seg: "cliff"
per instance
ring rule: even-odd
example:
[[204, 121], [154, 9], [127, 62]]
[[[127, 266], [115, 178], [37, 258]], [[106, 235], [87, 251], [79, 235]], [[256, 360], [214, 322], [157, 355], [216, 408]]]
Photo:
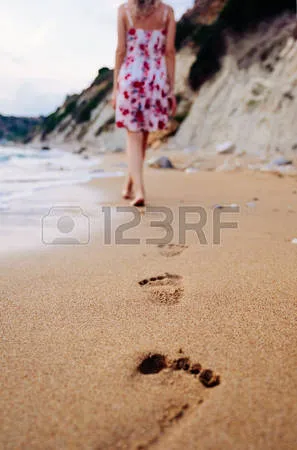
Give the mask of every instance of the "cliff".
[[286, 13], [268, 22], [263, 22], [254, 30], [246, 33], [239, 40], [237, 35], [228, 36], [228, 53], [223, 57], [221, 69], [210, 79], [201, 86], [193, 102], [190, 112], [175, 136], [174, 141], [177, 146], [190, 147], [194, 146], [207, 152], [215, 152], [217, 144], [227, 141], [232, 141], [240, 152], [269, 154], [279, 151], [285, 154], [297, 149], [296, 121], [297, 117], [296, 101], [297, 93], [297, 44], [295, 36], [296, 24], [296, 17], [290, 13]]
[[[162, 142], [177, 147], [196, 146], [208, 152], [214, 151], [217, 144], [230, 139], [243, 150], [250, 152], [268, 149], [268, 140], [272, 150], [294, 145], [294, 121], [295, 69], [297, 61], [295, 36], [296, 32], [295, 5], [295, 0], [285, 0], [281, 3], [275, 0], [196, 0], [192, 8], [188, 10], [178, 22], [176, 39], [177, 57], [175, 90], [178, 102], [177, 116], [171, 121], [169, 131], [150, 135], [150, 143], [156, 147]], [[73, 151], [88, 149], [93, 152], [113, 150], [125, 147], [124, 131], [115, 128], [114, 112], [110, 104], [113, 71], [102, 67], [93, 83], [79, 95], [67, 97], [63, 105], [48, 117], [33, 140], [34, 144], [68, 146]]]

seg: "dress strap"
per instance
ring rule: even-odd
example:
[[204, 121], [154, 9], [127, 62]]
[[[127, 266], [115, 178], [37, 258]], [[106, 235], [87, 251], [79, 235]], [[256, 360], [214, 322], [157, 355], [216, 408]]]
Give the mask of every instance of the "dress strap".
[[163, 16], [163, 23], [165, 24], [167, 19], [169, 8], [168, 6], [165, 6]]
[[134, 26], [130, 11], [128, 5], [129, 4], [125, 4], [126, 12], [129, 23], [129, 24], [132, 28]]

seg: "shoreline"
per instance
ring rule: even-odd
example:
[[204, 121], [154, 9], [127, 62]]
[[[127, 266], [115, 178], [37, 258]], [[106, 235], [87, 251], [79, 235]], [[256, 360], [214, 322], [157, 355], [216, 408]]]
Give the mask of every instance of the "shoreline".
[[[188, 206], [204, 209], [208, 223], [213, 217], [215, 208], [221, 206], [238, 206], [242, 215], [257, 213], [261, 204], [256, 193], [267, 186], [272, 189], [272, 198], [266, 197], [265, 202], [271, 205], [273, 220], [282, 221], [277, 213], [279, 209], [289, 217], [293, 217], [295, 210], [297, 186], [295, 177], [279, 177], [270, 173], [248, 170], [221, 172], [205, 170], [198, 170], [188, 174], [184, 171], [153, 169], [145, 167], [145, 176], [148, 186], [148, 196], [147, 207], [168, 207], [172, 209], [173, 220], [179, 222], [179, 209]], [[101, 230], [104, 220], [103, 207], [110, 206], [112, 211], [119, 206], [129, 206], [129, 201], [123, 201], [120, 195], [125, 169], [120, 176], [109, 176], [112, 168], [119, 168], [123, 170], [125, 158], [123, 154], [118, 155], [110, 154], [105, 159], [100, 168], [108, 177], [94, 177], [90, 181], [71, 185], [54, 187], [35, 191], [33, 195], [24, 199], [14, 200], [11, 209], [2, 212], [1, 235], [1, 255], [9, 255], [9, 251], [4, 252], [4, 244], [13, 244], [14, 252], [18, 252], [18, 244], [22, 243], [24, 231], [26, 236], [26, 245], [20, 245], [19, 250], [23, 249], [36, 251], [40, 245], [41, 220], [54, 208], [65, 208], [65, 215], [68, 208], [77, 207], [94, 222], [94, 234]], [[173, 185], [177, 182], [183, 192], [184, 199], [177, 200], [175, 190], [165, 188], [165, 196], [161, 190], [156, 190], [156, 185], [163, 185], [165, 179], [168, 186]], [[283, 200], [279, 201], [279, 188], [284, 190], [288, 187], [293, 191], [286, 208], [284, 208]], [[242, 193], [229, 188], [228, 183], [242, 183], [245, 190], [252, 191], [246, 198], [242, 198]], [[186, 160], [183, 152], [170, 153], [175, 164], [182, 166]], [[118, 224], [122, 222], [121, 214], [115, 214], [113, 219]], [[146, 209], [142, 209], [140, 217], [144, 217]], [[253, 184], [258, 185], [253, 196]], [[197, 191], [198, 185], [203, 185], [203, 189]], [[209, 236], [213, 230], [207, 229]]]

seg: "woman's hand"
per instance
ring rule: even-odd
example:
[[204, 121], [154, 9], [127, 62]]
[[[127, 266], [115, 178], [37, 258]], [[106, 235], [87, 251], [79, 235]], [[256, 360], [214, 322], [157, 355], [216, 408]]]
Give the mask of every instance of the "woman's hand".
[[111, 100], [111, 104], [114, 110], [115, 108], [116, 110], [116, 103], [117, 91], [115, 90], [114, 89], [112, 95]]

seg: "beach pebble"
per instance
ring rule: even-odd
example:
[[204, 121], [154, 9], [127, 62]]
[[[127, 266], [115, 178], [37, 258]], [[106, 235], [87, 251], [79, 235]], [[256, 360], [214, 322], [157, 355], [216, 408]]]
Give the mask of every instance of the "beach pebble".
[[220, 383], [220, 379], [219, 375], [215, 374], [211, 369], [204, 369], [200, 374], [199, 379], [202, 384], [207, 387], [212, 387], [217, 385]]
[[150, 159], [147, 164], [148, 164], [149, 167], [156, 168], [169, 169], [173, 169], [175, 168], [173, 164], [169, 158], [165, 156], [160, 156], [162, 157], [154, 158]]
[[228, 154], [233, 153], [234, 149], [235, 151], [235, 144], [229, 141], [218, 145], [217, 144], [216, 150], [218, 154]]
[[292, 239], [291, 243], [297, 245], [297, 238], [293, 238], [295, 239]]
[[[274, 162], [261, 166], [260, 169], [261, 172], [266, 172], [273, 173], [279, 176], [279, 177], [283, 177], [284, 175], [293, 176], [297, 176], [297, 168], [292, 165], [292, 161], [287, 160], [279, 158], [278, 160], [274, 160]], [[282, 159], [285, 162], [281, 163]], [[279, 161], [279, 163], [276, 162]]]
[[288, 160], [288, 159], [282, 156], [281, 156], [277, 158], [272, 161], [272, 164], [275, 165], [279, 166], [290, 165], [292, 164], [292, 160]]
[[282, 176], [286, 175], [288, 176], [292, 176], [296, 177], [297, 175], [297, 168], [292, 165], [285, 165], [283, 166], [279, 166], [278, 169], [278, 174]]

